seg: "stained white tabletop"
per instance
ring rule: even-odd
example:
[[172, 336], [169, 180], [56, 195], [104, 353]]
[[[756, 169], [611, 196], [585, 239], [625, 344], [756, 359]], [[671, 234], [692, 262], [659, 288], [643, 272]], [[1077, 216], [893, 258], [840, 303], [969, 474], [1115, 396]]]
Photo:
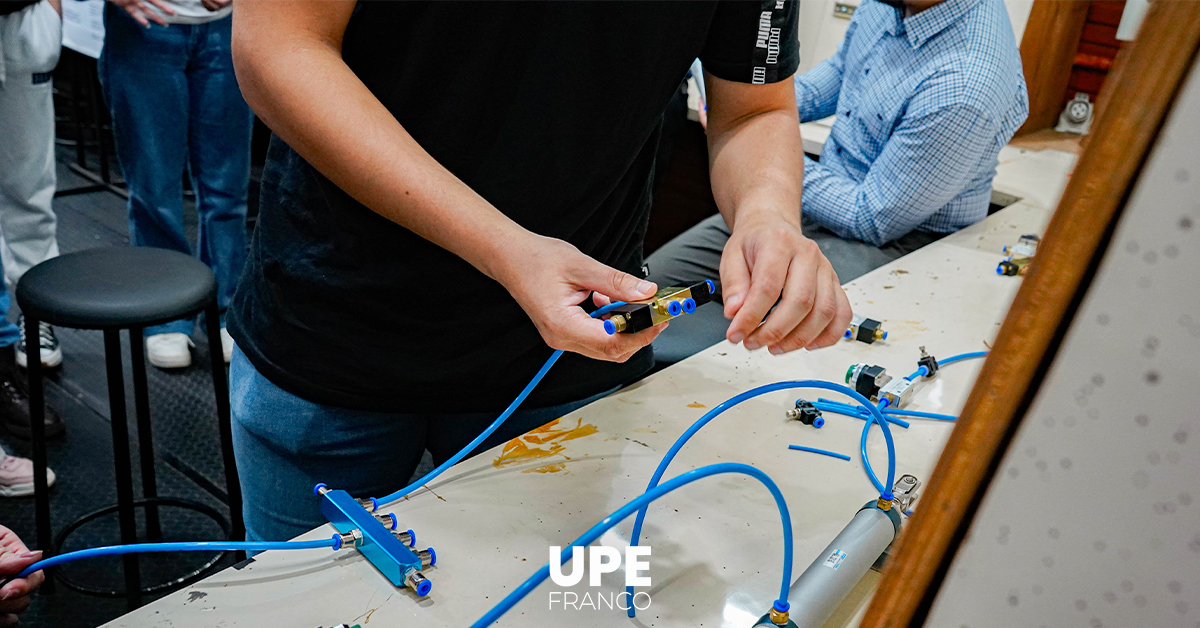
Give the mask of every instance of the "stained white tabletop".
[[[340, 623], [389, 626], [467, 626], [547, 561], [549, 545], [564, 545], [643, 490], [659, 460], [678, 436], [708, 409], [742, 391], [779, 380], [812, 378], [841, 382], [849, 365], [859, 362], [883, 365], [896, 377], [914, 371], [920, 345], [938, 357], [987, 349], [1022, 279], [996, 275], [1001, 249], [1024, 233], [1041, 233], [1074, 162], [1073, 154], [1005, 148], [995, 187], [1025, 199], [974, 225], [881, 268], [845, 286], [856, 312], [883, 321], [889, 339], [871, 345], [846, 340], [829, 349], [778, 356], [722, 343], [567, 416], [536, 433], [463, 462], [392, 508], [403, 527], [416, 530], [419, 547], [434, 546], [440, 562], [426, 572], [435, 586], [426, 599], [394, 587], [355, 551], [269, 551], [241, 569], [229, 569], [111, 622], [109, 626], [331, 627]], [[631, 621], [617, 609], [549, 609], [549, 591], [565, 589], [544, 583], [498, 622], [507, 626], [722, 626], [748, 628], [767, 609], [780, 587], [782, 545], [778, 512], [767, 490], [747, 477], [724, 475], [698, 481], [652, 504], [642, 543], [650, 545], [650, 608]], [[770, 475], [785, 494], [792, 516], [796, 578], [865, 502], [877, 497], [856, 456], [862, 421], [830, 413], [820, 430], [784, 418], [797, 397], [838, 397], [824, 391], [784, 391], [752, 399], [716, 418], [682, 450], [666, 477], [708, 464], [733, 461], [752, 464]], [[927, 480], [953, 424], [913, 419], [911, 429], [894, 429], [899, 474], [910, 473]], [[909, 409], [957, 414], [982, 363], [978, 359], [949, 366], [918, 388]], [[855, 625], [873, 583], [867, 577], [828, 626]], [[577, 586], [568, 590], [611, 596], [623, 589], [623, 573], [606, 574], [600, 587]], [[599, 543], [619, 548], [628, 545], [632, 517], [605, 534]], [[808, 445], [852, 455], [850, 462], [786, 449], [788, 444]], [[884, 467], [883, 439], [876, 430], [869, 446], [878, 468]], [[324, 525], [301, 538], [329, 537], [333, 528]]]

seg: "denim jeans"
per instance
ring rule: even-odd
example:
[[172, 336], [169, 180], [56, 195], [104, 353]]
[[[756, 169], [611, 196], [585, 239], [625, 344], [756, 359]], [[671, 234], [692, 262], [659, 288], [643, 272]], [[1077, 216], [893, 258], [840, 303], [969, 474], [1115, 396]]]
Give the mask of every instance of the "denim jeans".
[[[312, 489], [320, 481], [358, 497], [383, 496], [406, 486], [427, 448], [436, 464], [442, 464], [477, 436], [498, 416], [498, 412], [436, 415], [347, 410], [314, 403], [284, 391], [260, 374], [236, 346], [230, 366], [233, 442], [243, 496], [243, 510], [248, 540], [287, 540], [325, 523]], [[472, 453], [485, 451], [613, 392], [608, 391], [586, 399], [551, 407], [518, 410]]]
[[[99, 74], [112, 118], [117, 153], [130, 193], [128, 209], [131, 244], [193, 253], [184, 229], [182, 177], [187, 170], [195, 193], [199, 219], [199, 256], [217, 275], [219, 308], [224, 312], [232, 297], [246, 257], [246, 221], [253, 115], [240, 94], [231, 59], [231, 17], [205, 23], [140, 26], [118, 6], [104, 5], [105, 43], [99, 63]], [[173, 332], [192, 333], [194, 320], [182, 320], [146, 329], [146, 334]]]

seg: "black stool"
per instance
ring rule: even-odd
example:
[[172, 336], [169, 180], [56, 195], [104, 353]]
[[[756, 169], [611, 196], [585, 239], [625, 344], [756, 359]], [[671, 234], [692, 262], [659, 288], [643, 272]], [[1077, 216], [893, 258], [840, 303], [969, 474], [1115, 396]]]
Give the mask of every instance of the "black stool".
[[[25, 338], [37, 339], [39, 321], [63, 327], [103, 330], [112, 428], [119, 518], [122, 544], [137, 543], [135, 506], [147, 508], [147, 527], [153, 536], [157, 528], [157, 505], [181, 505], [179, 500], [161, 499], [157, 496], [143, 345], [143, 328], [204, 312], [207, 333], [231, 521], [231, 539], [244, 539], [240, 491], [232, 446], [228, 385], [221, 346], [216, 277], [205, 264], [190, 256], [170, 250], [131, 246], [92, 249], [56, 257], [32, 268], [20, 280], [16, 290], [17, 301], [25, 317]], [[48, 554], [54, 549], [51, 532], [44, 425], [44, 397], [38, 344], [28, 343], [34, 352], [28, 360], [38, 546]], [[129, 329], [133, 379], [145, 500], [134, 500], [120, 342], [120, 330]], [[131, 609], [140, 606], [142, 589], [136, 555], [124, 556], [126, 595]], [[200, 510], [211, 518], [215, 512]], [[82, 520], [70, 525], [73, 530]]]

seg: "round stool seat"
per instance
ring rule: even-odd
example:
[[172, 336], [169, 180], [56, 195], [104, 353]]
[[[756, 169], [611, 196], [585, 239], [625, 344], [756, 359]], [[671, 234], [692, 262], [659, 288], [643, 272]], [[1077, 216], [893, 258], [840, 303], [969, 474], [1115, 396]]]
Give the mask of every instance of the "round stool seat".
[[17, 301], [24, 313], [46, 323], [81, 329], [121, 327], [139, 327], [171, 321], [201, 311], [215, 296], [217, 285], [214, 274], [204, 263], [189, 255], [169, 250], [145, 247], [123, 246], [90, 249], [60, 256], [41, 263], [29, 270], [20, 280], [16, 289]]

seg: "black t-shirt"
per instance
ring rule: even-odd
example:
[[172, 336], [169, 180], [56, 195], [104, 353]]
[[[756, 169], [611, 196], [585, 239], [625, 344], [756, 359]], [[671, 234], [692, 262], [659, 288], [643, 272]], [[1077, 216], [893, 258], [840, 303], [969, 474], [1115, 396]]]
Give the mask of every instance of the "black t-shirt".
[[[485, 199], [528, 230], [567, 241], [602, 263], [640, 276], [655, 151], [664, 107], [697, 56], [716, 77], [747, 83], [777, 82], [791, 76], [799, 63], [795, 4], [773, 0], [765, 2], [360, 2], [345, 31], [344, 61], [425, 150]], [[277, 386], [315, 402], [352, 409], [447, 413], [497, 410], [509, 403], [551, 353], [524, 312], [503, 287], [461, 259], [357, 203], [276, 137], [272, 139], [261, 188], [260, 213], [248, 262], [229, 312], [229, 330], [254, 366]], [[647, 349], [622, 365], [565, 354], [527, 402], [533, 408], [581, 399], [636, 378], [653, 364]]]

